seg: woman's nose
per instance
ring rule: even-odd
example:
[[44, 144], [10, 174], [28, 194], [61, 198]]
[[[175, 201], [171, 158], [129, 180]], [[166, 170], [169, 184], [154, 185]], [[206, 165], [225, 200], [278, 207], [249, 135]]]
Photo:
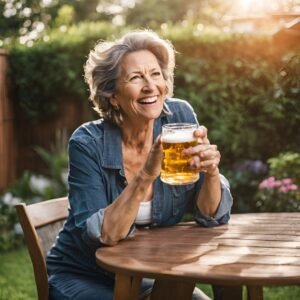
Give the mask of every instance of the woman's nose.
[[144, 78], [144, 82], [142, 90], [144, 92], [152, 92], [154, 90], [155, 86], [154, 81], [153, 82], [152, 78]]

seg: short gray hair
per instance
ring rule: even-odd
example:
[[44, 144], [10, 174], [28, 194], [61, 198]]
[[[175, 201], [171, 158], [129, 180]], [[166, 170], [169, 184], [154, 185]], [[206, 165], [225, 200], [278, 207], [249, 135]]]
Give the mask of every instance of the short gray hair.
[[110, 102], [111, 97], [116, 91], [117, 86], [117, 81], [120, 75], [120, 63], [123, 57], [128, 53], [141, 50], [147, 50], [153, 53], [157, 59], [162, 71], [166, 84], [166, 96], [173, 96], [174, 69], [175, 65], [175, 51], [173, 45], [168, 40], [160, 38], [156, 33], [148, 30], [136, 31], [127, 33], [121, 38], [113, 42], [103, 41], [99, 42], [89, 54], [87, 61], [84, 67], [85, 75], [85, 80], [89, 86], [90, 94], [90, 99], [92, 102], [95, 110], [103, 119], [112, 121], [116, 125], [120, 126], [123, 120], [120, 111], [115, 108]]

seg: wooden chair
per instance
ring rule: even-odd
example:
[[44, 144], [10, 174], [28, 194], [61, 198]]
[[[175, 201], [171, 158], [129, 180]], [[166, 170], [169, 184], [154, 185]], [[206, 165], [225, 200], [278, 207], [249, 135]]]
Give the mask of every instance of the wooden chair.
[[[46, 256], [54, 242], [59, 231], [62, 227], [68, 213], [69, 202], [67, 197], [59, 198], [28, 205], [21, 203], [16, 205], [17, 214], [24, 233], [24, 237], [26, 242], [33, 266], [35, 279], [39, 300], [47, 300], [49, 291], [48, 286], [48, 280], [46, 264]], [[150, 293], [146, 294], [142, 300], [148, 300]]]
[[48, 278], [47, 274], [46, 261], [45, 259], [48, 252], [54, 242], [59, 231], [62, 227], [68, 213], [69, 202], [67, 197], [59, 198], [28, 205], [21, 203], [16, 205], [17, 214], [24, 233], [24, 237], [26, 242], [33, 266], [35, 279], [39, 300], [48, 300]]

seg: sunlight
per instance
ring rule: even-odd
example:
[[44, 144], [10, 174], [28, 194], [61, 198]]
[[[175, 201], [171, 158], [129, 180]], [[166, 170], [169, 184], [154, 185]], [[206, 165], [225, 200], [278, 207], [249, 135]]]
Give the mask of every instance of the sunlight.
[[282, 13], [282, 12], [289, 13], [293, 12], [295, 13], [300, 11], [300, 0], [232, 0], [232, 10], [235, 15], [263, 15], [277, 12]]
[[248, 10], [250, 6], [255, 0], [240, 0], [241, 4], [242, 7], [246, 10]]
[[241, 15], [250, 14], [262, 14], [266, 13], [267, 9], [265, 5], [265, 1], [263, 0], [238, 0], [236, 7], [237, 12]]

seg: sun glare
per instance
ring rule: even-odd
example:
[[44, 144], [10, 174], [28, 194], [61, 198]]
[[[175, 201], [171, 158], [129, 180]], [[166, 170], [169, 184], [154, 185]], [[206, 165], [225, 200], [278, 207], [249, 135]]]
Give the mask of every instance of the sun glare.
[[266, 12], [266, 1], [262, 0], [238, 0], [237, 7], [238, 14], [244, 15], [247, 14], [262, 14]]
[[233, 6], [232, 4], [232, 9], [236, 15], [261, 15], [273, 13], [283, 13], [300, 12], [300, 0], [232, 0]]

